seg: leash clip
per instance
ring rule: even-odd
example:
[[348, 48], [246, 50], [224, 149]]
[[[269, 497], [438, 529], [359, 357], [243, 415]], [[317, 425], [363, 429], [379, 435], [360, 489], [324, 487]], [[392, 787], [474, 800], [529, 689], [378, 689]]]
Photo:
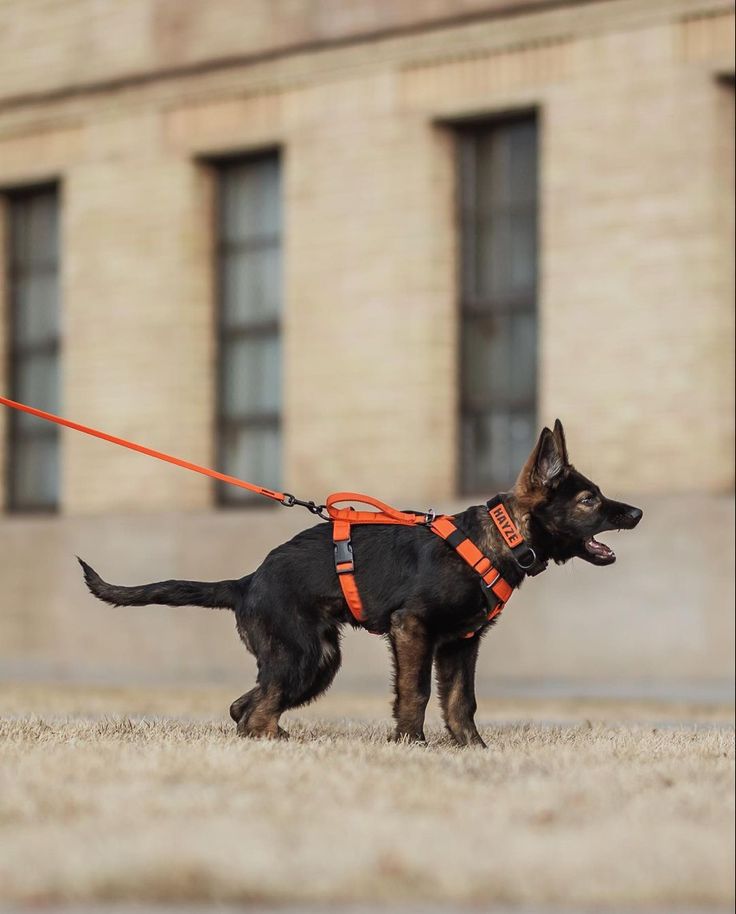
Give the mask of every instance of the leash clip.
[[326, 504], [318, 505], [312, 500], [306, 501], [298, 499], [292, 493], [284, 493], [281, 504], [288, 507], [292, 507], [298, 505], [305, 508], [312, 513], [324, 520], [330, 520]]
[[434, 522], [437, 516], [436, 509], [429, 507], [425, 513], [425, 517], [424, 524], [427, 526], [431, 526]]

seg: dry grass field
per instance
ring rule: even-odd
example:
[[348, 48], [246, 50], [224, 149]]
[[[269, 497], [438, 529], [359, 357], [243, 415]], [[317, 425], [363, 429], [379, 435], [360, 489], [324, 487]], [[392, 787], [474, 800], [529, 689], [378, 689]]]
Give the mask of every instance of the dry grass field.
[[733, 899], [734, 738], [729, 709], [563, 702], [483, 704], [478, 717], [490, 750], [458, 750], [446, 742], [435, 714], [431, 716], [427, 748], [388, 743], [387, 702], [332, 697], [286, 720], [293, 738], [287, 743], [239, 741], [221, 713], [232, 696], [221, 690], [96, 690], [0, 687], [0, 903], [21, 904], [124, 902], [320, 903], [331, 902], [468, 905], [517, 904], [664, 910], [727, 906]]

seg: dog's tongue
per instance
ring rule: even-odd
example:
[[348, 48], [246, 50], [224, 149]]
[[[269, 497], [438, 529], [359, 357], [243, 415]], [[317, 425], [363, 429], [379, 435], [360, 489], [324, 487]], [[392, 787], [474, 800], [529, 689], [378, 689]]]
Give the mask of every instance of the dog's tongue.
[[593, 536], [584, 542], [587, 553], [603, 558], [611, 558], [615, 557], [614, 552], [606, 545], [598, 541]]

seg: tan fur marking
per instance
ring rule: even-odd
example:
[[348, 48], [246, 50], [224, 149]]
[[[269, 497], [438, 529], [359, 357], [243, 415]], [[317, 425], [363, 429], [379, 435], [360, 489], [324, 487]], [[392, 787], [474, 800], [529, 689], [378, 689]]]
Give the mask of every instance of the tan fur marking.
[[394, 704], [394, 715], [396, 723], [396, 738], [405, 738], [424, 740], [423, 728], [426, 706], [430, 697], [431, 679], [432, 648], [427, 635], [425, 627], [418, 619], [404, 612], [398, 612], [392, 619], [390, 636], [394, 653], [396, 698]]
[[280, 692], [275, 686], [263, 691], [259, 686], [252, 702], [253, 706], [251, 711], [238, 722], [238, 733], [243, 736], [274, 738], [283, 738], [289, 735], [279, 727], [278, 723], [280, 716]]

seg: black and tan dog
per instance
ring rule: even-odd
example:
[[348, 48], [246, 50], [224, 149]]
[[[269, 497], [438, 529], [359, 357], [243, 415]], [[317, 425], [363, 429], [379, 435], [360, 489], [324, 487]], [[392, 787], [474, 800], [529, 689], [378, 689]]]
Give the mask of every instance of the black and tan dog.
[[[108, 585], [83, 561], [86, 584], [95, 596], [113, 605], [191, 605], [234, 609], [239, 635], [258, 661], [257, 685], [232, 703], [230, 712], [242, 736], [286, 737], [278, 722], [283, 711], [312, 701], [329, 687], [341, 663], [340, 626], [356, 623], [347, 608], [335, 571], [330, 523], [322, 523], [295, 536], [292, 540], [274, 549], [255, 572], [242, 578], [211, 583], [174, 580], [134, 587]], [[438, 537], [418, 526], [355, 526], [353, 532], [357, 579], [365, 609], [365, 626], [388, 637], [395, 662], [395, 737], [421, 741], [433, 661], [448, 733], [460, 744], [484, 745], [473, 720], [476, 708], [474, 680], [480, 637], [464, 637], [474, 627], [480, 636], [493, 624], [486, 621], [488, 607], [476, 574]], [[558, 419], [552, 432], [546, 427], [512, 490], [504, 495], [505, 506], [540, 561], [564, 562], [577, 556], [597, 566], [615, 562], [614, 552], [593, 537], [604, 531], [634, 528], [643, 514], [640, 509], [604, 498], [598, 486], [578, 472], [568, 461], [563, 429]], [[453, 517], [457, 525], [484, 552], [512, 587], [520, 586], [524, 575], [491, 521], [486, 506], [473, 506]]]

